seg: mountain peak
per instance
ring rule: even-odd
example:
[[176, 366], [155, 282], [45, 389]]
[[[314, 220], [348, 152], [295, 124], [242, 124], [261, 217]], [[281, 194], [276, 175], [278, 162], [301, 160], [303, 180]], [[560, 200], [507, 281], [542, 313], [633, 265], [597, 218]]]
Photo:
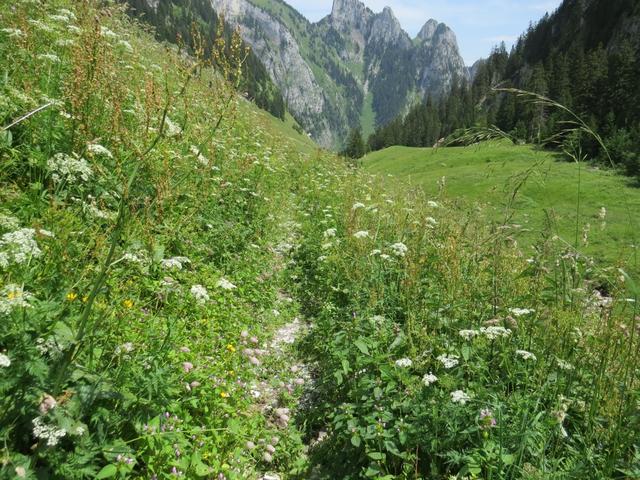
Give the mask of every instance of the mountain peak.
[[429, 19], [424, 25], [418, 34], [416, 38], [423, 40], [427, 40], [432, 39], [440, 23], [434, 19]]
[[345, 26], [350, 26], [358, 28], [365, 24], [374, 13], [358, 0], [334, 0], [331, 14], [331, 18], [336, 25]]

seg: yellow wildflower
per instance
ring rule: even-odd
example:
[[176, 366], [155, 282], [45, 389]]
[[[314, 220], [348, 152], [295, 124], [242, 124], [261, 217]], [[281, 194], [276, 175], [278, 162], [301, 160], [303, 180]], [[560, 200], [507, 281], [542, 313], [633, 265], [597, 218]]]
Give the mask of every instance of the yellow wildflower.
[[70, 301], [71, 302], [77, 299], [78, 295], [77, 294], [73, 292], [68, 292], [66, 296], [66, 300]]
[[220, 396], [223, 398], [228, 398], [230, 396], [228, 392], [224, 392], [224, 391], [220, 393]]
[[134, 303], [132, 300], [128, 299], [124, 301], [123, 302], [123, 306], [128, 309], [130, 309], [133, 307]]
[[226, 347], [229, 352], [233, 353], [237, 350], [236, 349], [232, 344], [228, 344], [227, 347]]

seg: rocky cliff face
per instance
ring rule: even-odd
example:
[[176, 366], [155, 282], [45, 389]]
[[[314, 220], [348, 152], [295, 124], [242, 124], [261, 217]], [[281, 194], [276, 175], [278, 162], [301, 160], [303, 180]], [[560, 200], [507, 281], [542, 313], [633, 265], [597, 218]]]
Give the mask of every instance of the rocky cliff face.
[[[384, 124], [405, 111], [411, 103], [428, 95], [438, 96], [446, 92], [455, 78], [465, 78], [469, 75], [460, 55], [454, 33], [445, 25], [433, 20], [428, 21], [415, 39], [410, 39], [389, 7], [376, 14], [358, 0], [334, 0], [332, 13], [316, 24], [312, 24], [281, 0], [211, 0], [213, 6], [229, 23], [240, 27], [243, 38], [251, 45], [284, 95], [290, 111], [302, 126], [324, 147], [340, 147], [352, 127], [363, 126], [365, 130]], [[372, 108], [376, 125], [371, 124], [369, 112]]]

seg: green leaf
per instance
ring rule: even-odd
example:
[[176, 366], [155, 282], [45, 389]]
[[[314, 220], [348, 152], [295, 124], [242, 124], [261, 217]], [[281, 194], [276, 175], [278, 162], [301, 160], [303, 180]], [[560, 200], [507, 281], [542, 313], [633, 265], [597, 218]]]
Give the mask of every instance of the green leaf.
[[117, 467], [113, 463], [102, 468], [95, 478], [98, 479], [102, 479], [114, 477], [117, 473]]
[[337, 384], [340, 385], [343, 383], [343, 375], [341, 371], [335, 371], [334, 374], [334, 376], [336, 379]]
[[360, 339], [355, 340], [354, 345], [365, 355], [369, 355], [369, 351], [367, 345], [362, 338], [358, 338]]
[[463, 345], [461, 351], [463, 357], [465, 361], [468, 361], [470, 356], [470, 352], [471, 350], [469, 346], [470, 345]]
[[368, 455], [371, 459], [379, 461], [380, 460], [384, 460], [385, 456], [385, 454], [380, 452], [369, 452]]
[[511, 465], [513, 464], [515, 459], [514, 455], [510, 454], [503, 454], [502, 457], [502, 462], [506, 465]]
[[349, 375], [348, 374], [350, 370], [350, 365], [348, 360], [344, 359], [343, 359], [341, 363], [342, 363], [342, 367], [345, 375]]
[[360, 447], [361, 443], [361, 439], [359, 435], [353, 435], [351, 438], [351, 444], [355, 447], [357, 448]]

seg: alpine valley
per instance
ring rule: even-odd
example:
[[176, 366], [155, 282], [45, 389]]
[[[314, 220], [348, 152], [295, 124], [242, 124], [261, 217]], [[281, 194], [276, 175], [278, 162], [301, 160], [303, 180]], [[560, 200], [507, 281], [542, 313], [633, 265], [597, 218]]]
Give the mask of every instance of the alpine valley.
[[[430, 96], [438, 97], [447, 92], [455, 81], [466, 79], [469, 75], [459, 51], [455, 34], [448, 26], [433, 19], [428, 20], [415, 38], [411, 38], [403, 29], [391, 9], [387, 7], [381, 13], [375, 13], [358, 0], [334, 0], [332, 12], [317, 23], [311, 23], [293, 8], [281, 0], [210, 0], [210, 5], [231, 27], [240, 29], [242, 37], [265, 68], [273, 82], [280, 90], [289, 111], [304, 130], [322, 147], [341, 148], [351, 128], [361, 128], [366, 136]], [[172, 10], [184, 3], [176, 0], [143, 0], [145, 8]], [[209, 0], [201, 0], [195, 3], [209, 3]], [[132, 5], [141, 3], [130, 0]]]

